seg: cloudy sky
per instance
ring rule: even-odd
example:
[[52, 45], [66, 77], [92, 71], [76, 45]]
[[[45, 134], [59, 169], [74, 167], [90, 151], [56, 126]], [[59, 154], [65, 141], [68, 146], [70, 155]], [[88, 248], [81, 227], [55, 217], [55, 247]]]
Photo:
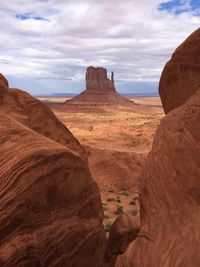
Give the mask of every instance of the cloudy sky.
[[0, 72], [8, 78], [12, 87], [19, 87], [35, 95], [41, 95], [59, 92], [70, 92], [79, 93], [85, 86], [84, 78], [86, 67], [91, 65], [106, 67], [109, 71], [114, 71], [118, 91], [125, 93], [133, 93], [156, 92], [159, 79], [163, 66], [179, 43], [183, 41], [189, 34], [200, 26], [200, 0], [177, 0], [173, 1], [155, 0], [28, 0], [13, 0], [5, 1], [1, 0], [0, 11], [0, 33], [1, 37], [0, 50]]

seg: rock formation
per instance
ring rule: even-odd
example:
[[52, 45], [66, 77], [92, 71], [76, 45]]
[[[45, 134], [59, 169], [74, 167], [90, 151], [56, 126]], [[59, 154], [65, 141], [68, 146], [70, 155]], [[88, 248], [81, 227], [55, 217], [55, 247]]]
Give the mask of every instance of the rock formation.
[[105, 237], [102, 225], [103, 215], [98, 187], [91, 177], [85, 162], [80, 158], [83, 152], [83, 148], [67, 129], [54, 115], [48, 108], [25, 92], [7, 87], [4, 79], [0, 77], [4, 84], [0, 84], [1, 101], [0, 106], [0, 201], [0, 266], [18, 267], [63, 267], [86, 267], [91, 266], [100, 267], [103, 260]]
[[177, 48], [173, 54], [171, 59], [166, 65], [161, 76], [159, 87], [159, 91], [165, 113], [167, 113], [175, 108], [180, 106], [187, 101], [187, 99], [191, 96], [197, 91], [200, 84], [200, 50], [199, 46], [200, 40], [200, 33], [199, 28], [190, 36]]
[[0, 82], [2, 81], [3, 86], [0, 85], [0, 111], [4, 111], [8, 115], [9, 115], [21, 123], [25, 125], [35, 131], [60, 143], [64, 145], [86, 159], [86, 153], [78, 141], [71, 133], [57, 118], [51, 110], [51, 109], [33, 97], [29, 94], [21, 90], [17, 89], [11, 89], [7, 87], [8, 83], [6, 79], [1, 74], [0, 78]]
[[[155, 137], [152, 150], [148, 156], [141, 178], [140, 198], [141, 206], [141, 215], [142, 227], [138, 236], [128, 247], [125, 253], [118, 257], [116, 261], [115, 267], [189, 267], [198, 267], [200, 262], [200, 167], [200, 151], [199, 147], [200, 141], [200, 90], [196, 88], [200, 78], [197, 74], [200, 67], [200, 59], [199, 55], [200, 45], [200, 28], [186, 40], [173, 54], [172, 59], [166, 66], [161, 77], [160, 88], [161, 96], [167, 116], [163, 119]], [[175, 64], [175, 60], [180, 63]], [[185, 70], [182, 66], [186, 66]]]
[[[0, 87], [4, 87], [5, 88], [9, 87], [9, 85], [7, 80], [0, 72]], [[3, 92], [3, 89], [2, 90]]]
[[111, 81], [107, 76], [107, 70], [103, 68], [99, 67], [96, 68], [92, 67], [88, 67], [86, 73], [86, 90], [79, 95], [70, 100], [65, 101], [65, 107], [79, 109], [83, 108], [83, 110], [89, 108], [96, 109], [100, 109], [104, 107], [121, 106], [134, 106], [133, 102], [122, 96], [116, 92], [114, 81], [114, 74], [112, 71], [111, 77]]
[[111, 264], [109, 265], [113, 267], [117, 256], [125, 252], [126, 249], [130, 242], [134, 240], [136, 238], [140, 228], [140, 222], [138, 216], [137, 218], [126, 214], [122, 214], [117, 217], [117, 218], [112, 225], [109, 234], [108, 242], [107, 244], [105, 256], [105, 261]]
[[107, 78], [107, 71], [105, 68], [99, 67], [95, 68], [91, 66], [87, 68], [86, 75], [86, 88], [87, 90], [108, 91], [115, 91], [114, 78], [114, 73], [112, 72], [111, 76], [111, 80]]

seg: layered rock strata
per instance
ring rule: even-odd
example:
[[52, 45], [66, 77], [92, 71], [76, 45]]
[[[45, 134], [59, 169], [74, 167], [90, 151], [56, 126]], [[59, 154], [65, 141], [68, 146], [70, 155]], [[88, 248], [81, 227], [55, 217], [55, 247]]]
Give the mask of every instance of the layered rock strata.
[[83, 149], [78, 142], [71, 134], [45, 106], [23, 91], [9, 89], [2, 78], [4, 84], [0, 85], [2, 101], [0, 107], [0, 225], [0, 266], [19, 267], [75, 267], [102, 266], [105, 244], [105, 234], [102, 226], [103, 214], [98, 186], [91, 177], [87, 165], [81, 155]]
[[115, 88], [114, 77], [113, 71], [111, 75], [111, 81], [107, 76], [107, 70], [103, 68], [99, 67], [96, 68], [92, 67], [88, 67], [86, 73], [86, 89], [79, 95], [65, 102], [66, 107], [78, 109], [83, 108], [90, 108], [94, 109], [106, 107], [127, 106], [134, 106], [133, 102], [122, 96], [118, 93]]
[[[142, 227], [136, 239], [128, 247], [125, 253], [118, 257], [116, 262], [115, 267], [182, 267], [198, 267], [200, 262], [200, 185], [200, 114], [200, 90], [196, 88], [199, 81], [197, 73], [200, 63], [200, 59], [197, 52], [196, 57], [193, 52], [200, 49], [200, 28], [186, 40], [175, 52], [172, 58], [173, 63], [178, 56], [179, 62], [183, 62], [187, 69], [181, 69], [183, 65], [176, 64], [172, 67], [171, 63], [167, 63], [161, 78], [160, 92], [165, 111], [170, 113], [163, 119], [157, 131], [153, 145], [152, 150], [148, 156], [141, 178], [140, 194]], [[168, 83], [164, 83], [169, 79], [171, 88]], [[169, 78], [177, 76], [175, 80]], [[195, 61], [195, 65], [190, 63]]]
[[200, 50], [199, 46], [200, 42], [200, 30], [198, 29], [193, 33], [177, 48], [173, 54], [171, 59], [166, 64], [162, 73], [159, 85], [159, 91], [165, 113], [167, 113], [175, 108], [180, 106], [187, 101], [187, 99], [195, 93], [198, 89], [200, 85]]

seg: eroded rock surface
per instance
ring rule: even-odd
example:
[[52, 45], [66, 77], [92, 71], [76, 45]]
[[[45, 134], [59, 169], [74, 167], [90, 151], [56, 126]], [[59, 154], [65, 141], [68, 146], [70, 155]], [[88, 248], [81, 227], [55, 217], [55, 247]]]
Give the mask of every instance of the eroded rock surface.
[[[129, 246], [125, 253], [120, 256], [118, 256], [115, 267], [194, 267], [198, 267], [200, 262], [200, 189], [200, 91], [197, 87], [199, 77], [194, 75], [193, 71], [193, 67], [189, 68], [191, 62], [195, 61], [193, 52], [188, 54], [188, 51], [193, 51], [200, 48], [199, 29], [175, 51], [180, 60], [183, 56], [183, 62], [189, 67], [183, 73], [179, 72], [179, 80], [182, 85], [181, 79], [186, 82], [182, 90], [176, 88], [175, 83], [172, 83], [174, 91], [163, 87], [161, 88], [166, 112], [172, 109], [162, 121], [160, 126], [157, 131], [151, 151], [147, 158], [144, 170], [141, 176], [141, 195], [140, 193], [142, 227], [138, 236]], [[174, 75], [174, 69], [178, 68], [178, 65], [171, 69], [169, 62], [162, 75], [162, 79], [161, 83], [170, 76]], [[177, 99], [183, 99], [177, 105]], [[191, 78], [188, 82], [186, 77]], [[194, 67], [196, 72], [198, 68]]]
[[170, 61], [166, 64], [161, 76], [159, 87], [159, 91], [165, 113], [167, 113], [177, 107], [181, 106], [191, 96], [197, 91], [200, 85], [200, 27], [186, 39], [174, 52]]
[[[89, 266], [100, 267], [103, 261], [105, 242], [105, 234], [102, 226], [103, 214], [99, 192], [97, 185], [91, 177], [86, 163], [78, 156], [77, 151], [73, 152], [70, 145], [57, 142], [37, 129], [36, 125], [41, 125], [39, 120], [47, 119], [46, 125], [42, 125], [48, 127], [48, 120], [53, 120], [53, 115], [48, 118], [48, 109], [25, 93], [17, 90], [11, 90], [7, 88], [8, 94], [4, 91], [0, 114], [0, 226], [0, 266], [18, 267], [72, 267]], [[55, 120], [55, 131], [57, 126], [59, 131], [60, 123]], [[34, 116], [33, 111], [41, 115]], [[36, 126], [31, 129], [32, 124]], [[29, 102], [29, 107], [25, 106]], [[29, 110], [32, 106], [34, 110]]]
[[3, 87], [9, 87], [9, 85], [7, 80], [0, 72], [0, 86]]
[[[86, 160], [86, 153], [78, 141], [71, 133], [57, 118], [51, 110], [51, 109], [33, 97], [29, 94], [19, 89], [11, 89], [5, 86], [7, 80], [2, 78], [4, 82], [4, 86], [1, 86], [0, 93], [0, 111], [3, 111], [21, 123], [27, 126], [35, 131], [60, 143], [64, 145], [82, 157]], [[1, 82], [1, 76], [0, 79]]]
[[115, 261], [117, 256], [125, 252], [126, 249], [131, 241], [135, 240], [139, 232], [140, 228], [140, 221], [138, 217], [131, 216], [126, 214], [121, 214], [123, 215], [119, 215], [112, 225], [109, 234], [109, 236], [107, 244], [105, 258], [105, 262], [110, 263], [110, 266], [114, 266]]

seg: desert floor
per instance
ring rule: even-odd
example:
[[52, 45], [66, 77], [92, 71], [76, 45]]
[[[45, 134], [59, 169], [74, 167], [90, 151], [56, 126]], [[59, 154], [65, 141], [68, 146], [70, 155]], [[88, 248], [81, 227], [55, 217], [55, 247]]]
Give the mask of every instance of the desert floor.
[[[99, 185], [104, 211], [104, 226], [107, 231], [118, 214], [125, 212], [134, 216], [139, 216], [138, 187], [139, 175], [145, 159], [151, 148], [154, 135], [161, 119], [164, 115], [159, 97], [143, 97], [131, 99], [137, 104], [133, 111], [129, 112], [116, 110], [108, 113], [74, 113], [66, 112], [62, 104], [67, 98], [40, 98], [40, 100], [48, 103], [56, 115], [68, 128], [73, 134], [88, 151], [89, 159], [89, 166], [92, 176]], [[53, 104], [56, 103], [55, 109]]]

